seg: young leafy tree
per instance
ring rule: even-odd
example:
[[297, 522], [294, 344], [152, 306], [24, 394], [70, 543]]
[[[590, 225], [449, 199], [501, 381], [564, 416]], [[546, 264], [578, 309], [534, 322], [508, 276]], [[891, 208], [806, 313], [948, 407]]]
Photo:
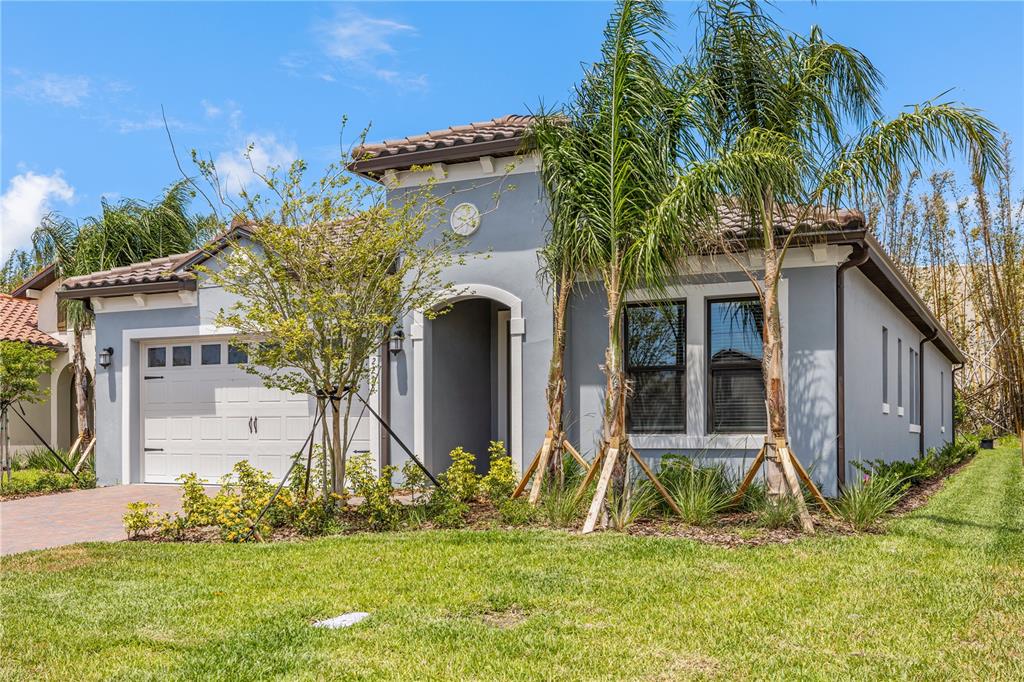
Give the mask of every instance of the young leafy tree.
[[[204, 269], [211, 280], [239, 298], [219, 314], [217, 324], [231, 328], [252, 341], [246, 371], [260, 377], [265, 385], [296, 393], [332, 396], [330, 440], [333, 491], [344, 491], [349, 418], [355, 396], [348, 389], [374, 388], [377, 375], [373, 360], [403, 318], [415, 310], [433, 311], [441, 301], [441, 292], [449, 287], [442, 270], [461, 260], [454, 250], [458, 238], [448, 231], [433, 232], [443, 209], [443, 198], [430, 192], [430, 185], [389, 202], [378, 185], [369, 184], [346, 172], [344, 163], [330, 166], [321, 177], [307, 182], [305, 162], [295, 161], [284, 173], [275, 168], [259, 174], [260, 192], [243, 191], [238, 199], [244, 211], [235, 220], [246, 225], [252, 240], [235, 240], [234, 248], [223, 251], [216, 264]], [[213, 185], [217, 185], [215, 166], [203, 163], [200, 168]]]
[[3, 458], [1, 471], [10, 471], [10, 465], [7, 440], [9, 425], [8, 408], [19, 403], [38, 403], [43, 401], [49, 396], [49, 389], [39, 384], [39, 376], [49, 372], [52, 360], [56, 357], [56, 352], [47, 347], [12, 341], [0, 341], [0, 426], [3, 432], [4, 440], [0, 445]]
[[[188, 251], [198, 247], [217, 231], [217, 223], [210, 218], [195, 217], [188, 211], [192, 193], [184, 182], [170, 186], [163, 195], [153, 202], [125, 199], [114, 202], [102, 201], [100, 215], [87, 218], [80, 224], [54, 214], [46, 217], [32, 236], [34, 253], [55, 264], [58, 277], [65, 278], [82, 275]], [[79, 300], [62, 300], [60, 304], [72, 333], [72, 363], [74, 367], [78, 430], [86, 440], [89, 436], [87, 383], [87, 375], [82, 342], [84, 331], [92, 326], [93, 312]]]
[[[924, 102], [886, 121], [878, 104], [883, 79], [865, 55], [847, 46], [830, 41], [816, 26], [805, 36], [785, 32], [753, 1], [712, 0], [700, 11], [701, 25], [693, 68], [701, 96], [687, 102], [699, 104], [705, 139], [699, 154], [681, 157], [677, 180], [662, 210], [663, 221], [689, 231], [716, 226], [722, 200], [733, 202], [748, 218], [748, 233], [737, 237], [712, 230], [719, 247], [728, 252], [759, 250], [760, 268], [745, 268], [763, 307], [763, 367], [770, 440], [787, 439], [783, 341], [778, 300], [779, 284], [787, 251], [808, 225], [834, 218], [837, 208], [859, 205], [869, 193], [884, 194], [896, 179], [926, 160], [941, 159], [953, 151], [969, 155], [980, 178], [1000, 166], [995, 126], [974, 109], [950, 102]], [[769, 482], [776, 494], [783, 494], [781, 464], [769, 467]]]

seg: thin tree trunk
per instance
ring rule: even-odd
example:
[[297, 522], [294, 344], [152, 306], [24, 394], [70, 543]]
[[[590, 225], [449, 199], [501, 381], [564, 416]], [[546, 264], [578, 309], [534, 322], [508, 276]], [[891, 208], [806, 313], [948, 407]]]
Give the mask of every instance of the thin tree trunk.
[[617, 270], [613, 269], [605, 279], [607, 290], [609, 341], [605, 356], [606, 396], [603, 426], [605, 447], [614, 441], [617, 445], [617, 457], [611, 480], [612, 491], [615, 498], [620, 499], [624, 489], [626, 457], [628, 452], [625, 423], [625, 411], [627, 380], [622, 370], [622, 357], [619, 319], [621, 295]]
[[332, 491], [339, 494], [343, 493], [344, 485], [344, 465], [341, 426], [341, 414], [339, 401], [331, 398], [330, 402], [332, 415], [331, 439], [332, 483]]
[[[778, 302], [777, 274], [779, 270], [778, 254], [772, 249], [765, 252], [764, 260], [765, 282], [762, 305], [764, 318], [763, 339], [763, 368], [766, 393], [768, 428], [768, 436], [774, 442], [787, 439], [786, 424], [786, 390], [784, 380], [784, 359], [780, 312]], [[786, 494], [786, 483], [782, 466], [777, 458], [767, 459], [767, 474], [769, 494], [776, 498]]]
[[78, 433], [82, 437], [83, 447], [90, 439], [90, 432], [88, 418], [88, 407], [86, 387], [86, 374], [85, 359], [83, 349], [82, 330], [80, 324], [74, 324], [73, 329], [73, 359], [75, 386], [76, 406]]
[[562, 445], [560, 437], [564, 430], [563, 422], [565, 389], [564, 360], [567, 334], [566, 325], [567, 307], [573, 284], [571, 276], [563, 272], [558, 283], [553, 325], [552, 353], [546, 394], [548, 406], [548, 429], [557, 440], [553, 447], [549, 467], [549, 473], [560, 489], [564, 483], [562, 455]]

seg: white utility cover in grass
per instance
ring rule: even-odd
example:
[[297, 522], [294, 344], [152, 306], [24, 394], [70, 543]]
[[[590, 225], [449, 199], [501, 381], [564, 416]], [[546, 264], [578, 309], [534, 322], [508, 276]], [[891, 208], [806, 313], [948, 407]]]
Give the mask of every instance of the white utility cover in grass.
[[366, 612], [351, 612], [332, 618], [313, 623], [314, 627], [329, 629], [337, 629], [351, 626], [367, 618], [370, 614]]

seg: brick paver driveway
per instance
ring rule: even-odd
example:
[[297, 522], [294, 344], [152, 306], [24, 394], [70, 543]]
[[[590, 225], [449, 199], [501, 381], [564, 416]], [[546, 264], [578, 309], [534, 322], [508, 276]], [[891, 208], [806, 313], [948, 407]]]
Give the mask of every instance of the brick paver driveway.
[[125, 539], [122, 518], [126, 511], [126, 503], [141, 500], [158, 504], [157, 512], [180, 511], [180, 489], [177, 485], [136, 484], [76, 491], [0, 502], [0, 555], [90, 541], [113, 541]]

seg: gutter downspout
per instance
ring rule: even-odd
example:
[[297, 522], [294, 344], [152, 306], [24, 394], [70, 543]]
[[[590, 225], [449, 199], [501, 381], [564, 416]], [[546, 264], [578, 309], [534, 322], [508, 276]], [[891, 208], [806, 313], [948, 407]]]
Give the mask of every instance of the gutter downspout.
[[846, 461], [845, 396], [845, 311], [844, 274], [846, 270], [863, 265], [868, 260], [869, 252], [865, 245], [855, 244], [853, 253], [837, 268], [836, 275], [836, 387], [837, 433], [837, 477], [839, 485], [845, 485]]
[[938, 334], [938, 330], [933, 330], [928, 335], [921, 339], [919, 344], [918, 363], [919, 394], [917, 403], [919, 414], [919, 456], [923, 456], [925, 452], [925, 415], [924, 402], [925, 391], [924, 384], [924, 358], [923, 351], [925, 344], [937, 338]]

